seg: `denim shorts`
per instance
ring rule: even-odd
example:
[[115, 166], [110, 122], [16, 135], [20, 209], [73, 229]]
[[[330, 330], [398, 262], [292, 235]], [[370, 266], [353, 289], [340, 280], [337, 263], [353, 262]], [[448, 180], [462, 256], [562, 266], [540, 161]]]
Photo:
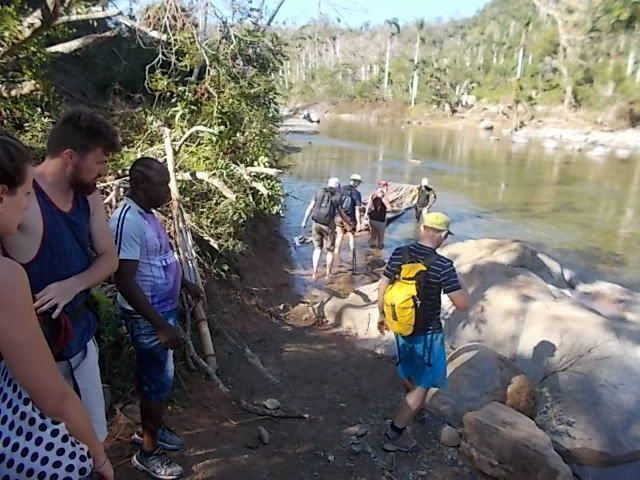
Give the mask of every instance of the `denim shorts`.
[[447, 364], [443, 332], [435, 332], [418, 335], [414, 335], [406, 337], [396, 335], [396, 342], [398, 358], [398, 373], [401, 379], [408, 379], [415, 385], [425, 388], [445, 388], [447, 384]]
[[[164, 347], [160, 342], [155, 329], [151, 324], [135, 311], [119, 307], [119, 316], [129, 333], [136, 357], [136, 378], [140, 395], [147, 400], [155, 402], [162, 402], [166, 400], [171, 391], [174, 375], [174, 368], [173, 351]], [[173, 326], [177, 326], [177, 309], [161, 313], [164, 319]]]

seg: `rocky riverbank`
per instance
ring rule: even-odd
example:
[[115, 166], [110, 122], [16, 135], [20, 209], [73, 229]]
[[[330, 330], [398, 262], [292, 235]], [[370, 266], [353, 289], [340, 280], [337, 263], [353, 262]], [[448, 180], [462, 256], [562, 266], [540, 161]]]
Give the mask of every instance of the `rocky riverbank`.
[[[451, 348], [448, 390], [431, 392], [427, 407], [453, 426], [461, 429], [467, 452], [479, 469], [498, 478], [540, 478], [522, 473], [528, 467], [519, 461], [512, 442], [540, 438], [538, 460], [545, 468], [562, 470], [541, 434], [548, 436], [556, 450], [582, 479], [639, 478], [640, 441], [637, 414], [640, 404], [640, 294], [614, 284], [604, 282], [584, 283], [559, 263], [522, 242], [485, 239], [455, 243], [443, 249], [443, 253], [452, 258], [470, 291], [473, 305], [469, 312], [455, 312], [447, 300], [443, 302], [447, 338]], [[390, 335], [381, 336], [377, 331], [376, 284], [369, 284], [344, 299], [330, 295], [315, 306], [315, 313], [330, 324], [352, 335], [357, 345], [392, 356], [394, 343]], [[513, 436], [511, 430], [499, 428], [500, 419], [522, 427], [532, 435]], [[486, 406], [495, 401], [515, 407], [512, 412]], [[492, 432], [492, 442], [478, 443], [479, 432]], [[531, 408], [519, 408], [530, 394], [535, 401]], [[535, 422], [529, 422], [519, 410], [526, 412]], [[500, 476], [500, 472], [510, 472], [517, 476]], [[527, 381], [513, 381], [523, 374]], [[492, 412], [500, 417], [490, 421]], [[609, 475], [614, 468], [617, 476]]]
[[531, 110], [520, 109], [518, 113], [518, 128], [514, 130], [514, 112], [508, 106], [478, 103], [469, 109], [450, 115], [437, 111], [420, 108], [410, 112], [406, 107], [395, 105], [363, 105], [316, 103], [297, 107], [291, 110], [296, 115], [303, 110], [311, 112], [320, 120], [338, 119], [348, 121], [397, 123], [409, 126], [456, 127], [466, 127], [477, 128], [489, 132], [488, 138], [494, 141], [509, 141], [515, 144], [538, 142], [547, 150], [583, 151], [592, 158], [605, 158], [609, 156], [624, 160], [640, 155], [640, 128], [632, 128], [636, 121], [632, 112], [627, 112], [617, 104], [608, 111], [600, 114], [589, 112], [575, 113], [568, 117], [560, 108], [538, 107]]

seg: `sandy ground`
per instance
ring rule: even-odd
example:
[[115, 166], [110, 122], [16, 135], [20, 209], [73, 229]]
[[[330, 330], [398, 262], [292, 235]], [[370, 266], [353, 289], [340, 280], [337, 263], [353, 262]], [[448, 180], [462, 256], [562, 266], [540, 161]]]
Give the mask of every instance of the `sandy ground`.
[[[446, 448], [436, 440], [442, 423], [431, 416], [413, 427], [420, 444], [415, 453], [391, 455], [382, 451], [381, 442], [386, 423], [402, 397], [402, 388], [395, 374], [393, 360], [355, 349], [349, 339], [300, 317], [284, 313], [299, 301], [300, 277], [309, 273], [295, 270], [286, 241], [279, 233], [278, 225], [270, 222], [253, 231], [248, 254], [242, 257], [236, 267], [239, 275], [222, 284], [213, 282], [208, 289], [209, 307], [221, 327], [256, 353], [279, 382], [275, 385], [246, 360], [241, 351], [218, 334], [215, 340], [221, 377], [237, 398], [259, 403], [270, 398], [278, 399], [284, 410], [308, 413], [309, 419], [275, 419], [252, 414], [218, 391], [212, 383], [182, 367], [166, 422], [185, 439], [187, 449], [173, 456], [186, 468], [186, 478], [201, 479], [354, 479], [389, 479], [406, 480], [422, 478], [448, 480], [485, 478], [466, 465], [456, 449]], [[136, 404], [120, 407], [112, 420], [108, 445], [119, 479], [142, 479], [146, 476], [130, 467], [130, 456], [136, 451], [129, 438], [136, 425]], [[269, 432], [269, 443], [265, 446], [257, 439], [260, 425]], [[349, 285], [340, 279], [351, 275], [344, 267], [333, 282]]]

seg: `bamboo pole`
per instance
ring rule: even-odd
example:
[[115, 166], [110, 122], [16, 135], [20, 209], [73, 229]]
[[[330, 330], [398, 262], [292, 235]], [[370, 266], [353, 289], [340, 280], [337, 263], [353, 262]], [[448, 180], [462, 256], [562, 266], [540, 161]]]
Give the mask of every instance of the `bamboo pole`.
[[[203, 283], [199, 271], [191, 231], [187, 223], [178, 187], [174, 153], [174, 147], [172, 142], [170, 129], [164, 126], [160, 126], [164, 142], [167, 165], [170, 177], [171, 202], [176, 242], [185, 277], [203, 289]], [[211, 372], [216, 373], [218, 368], [210, 330], [205, 310], [202, 301], [198, 301], [194, 308], [194, 320], [199, 333], [204, 353], [204, 360]]]

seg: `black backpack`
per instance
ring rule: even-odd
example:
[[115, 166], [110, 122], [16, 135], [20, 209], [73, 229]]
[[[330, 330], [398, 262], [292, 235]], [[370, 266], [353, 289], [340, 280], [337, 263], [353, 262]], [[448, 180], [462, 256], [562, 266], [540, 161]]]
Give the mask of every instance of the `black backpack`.
[[351, 186], [347, 186], [343, 191], [343, 195], [341, 201], [342, 210], [343, 209], [347, 215], [351, 215], [354, 211], [355, 203], [353, 197], [352, 190]]
[[328, 226], [334, 218], [336, 213], [335, 205], [333, 199], [335, 194], [329, 188], [325, 187], [320, 201], [317, 201], [314, 210], [312, 217], [313, 221], [324, 226]]

